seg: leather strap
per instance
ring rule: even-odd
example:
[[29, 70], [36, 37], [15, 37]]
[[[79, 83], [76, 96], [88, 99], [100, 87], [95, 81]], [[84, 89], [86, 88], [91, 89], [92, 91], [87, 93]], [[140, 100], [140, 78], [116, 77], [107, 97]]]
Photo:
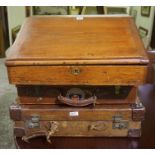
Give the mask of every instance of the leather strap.
[[58, 122], [52, 121], [50, 121], [49, 124], [49, 126], [46, 131], [37, 131], [27, 135], [23, 136], [22, 139], [23, 141], [29, 143], [29, 140], [34, 138], [42, 136], [46, 136], [46, 138], [47, 142], [51, 143], [51, 138], [55, 133], [56, 132], [58, 131]]

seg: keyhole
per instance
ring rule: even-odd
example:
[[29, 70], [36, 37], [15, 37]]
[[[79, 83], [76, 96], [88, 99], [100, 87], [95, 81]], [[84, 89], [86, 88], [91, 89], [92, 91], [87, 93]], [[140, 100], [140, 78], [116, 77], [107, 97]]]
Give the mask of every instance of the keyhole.
[[75, 68], [71, 70], [71, 73], [75, 75], [81, 74], [80, 73], [80, 69], [79, 68]]

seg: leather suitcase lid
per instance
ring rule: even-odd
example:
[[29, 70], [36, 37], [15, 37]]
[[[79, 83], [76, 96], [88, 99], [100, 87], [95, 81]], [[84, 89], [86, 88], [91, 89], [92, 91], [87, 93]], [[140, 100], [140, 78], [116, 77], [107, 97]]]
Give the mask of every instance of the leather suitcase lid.
[[34, 65], [38, 64], [42, 65], [63, 64], [147, 64], [148, 61], [143, 44], [140, 38], [135, 24], [132, 18], [128, 16], [118, 16], [120, 17], [112, 16], [81, 16], [74, 17], [72, 16], [55, 16], [51, 17], [31, 17], [26, 19], [21, 29], [15, 42], [10, 49], [7, 59], [6, 64], [9, 65]]

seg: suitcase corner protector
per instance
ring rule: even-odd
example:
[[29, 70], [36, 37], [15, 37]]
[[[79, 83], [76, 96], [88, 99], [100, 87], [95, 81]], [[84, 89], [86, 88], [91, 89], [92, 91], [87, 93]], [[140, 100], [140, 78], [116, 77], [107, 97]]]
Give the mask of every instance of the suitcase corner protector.
[[128, 137], [134, 138], [138, 138], [141, 137], [141, 129], [129, 129], [128, 132]]
[[21, 119], [21, 106], [17, 104], [12, 104], [9, 109], [10, 114], [10, 118], [15, 121], [20, 121]]
[[133, 106], [132, 104], [132, 120], [135, 121], [143, 121], [145, 118], [145, 111], [146, 111], [144, 106], [141, 104], [141, 106], [137, 106], [135, 103]]
[[21, 137], [25, 136], [25, 129], [23, 128], [18, 127], [14, 127], [14, 135], [17, 137]]

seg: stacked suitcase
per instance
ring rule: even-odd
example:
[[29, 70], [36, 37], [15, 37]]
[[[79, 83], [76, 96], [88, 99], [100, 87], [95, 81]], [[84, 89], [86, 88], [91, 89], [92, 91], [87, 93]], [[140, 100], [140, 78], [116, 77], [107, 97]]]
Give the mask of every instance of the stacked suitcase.
[[137, 94], [138, 86], [145, 83], [148, 63], [148, 59], [145, 53], [143, 45], [139, 37], [134, 23], [131, 17], [106, 17], [102, 16], [96, 17], [62, 17], [33, 17], [26, 19], [15, 42], [11, 48], [9, 56], [7, 57], [6, 64], [8, 71], [9, 80], [11, 84], [16, 84], [18, 95], [17, 102], [10, 106], [10, 116], [14, 123], [14, 133], [16, 137], [21, 137], [24, 141], [28, 141], [32, 138], [44, 135], [49, 143], [53, 137], [61, 136], [62, 137], [115, 137], [141, 137], [141, 123], [144, 118], [145, 108], [140, 101]]

